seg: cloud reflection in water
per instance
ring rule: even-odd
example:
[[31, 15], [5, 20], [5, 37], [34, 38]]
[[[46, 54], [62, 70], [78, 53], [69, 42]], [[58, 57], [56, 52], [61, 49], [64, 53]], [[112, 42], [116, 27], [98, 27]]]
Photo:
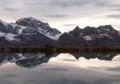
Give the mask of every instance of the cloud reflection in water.
[[[64, 53], [58, 54], [41, 54], [43, 53], [35, 54], [30, 54], [26, 53], [28, 54], [6, 54], [0, 55], [0, 65], [1, 63], [0, 70], [0, 83], [3, 84], [120, 84], [120, 61], [111, 60], [117, 55], [118, 56], [120, 55], [114, 54], [109, 54], [93, 53], [77, 53], [69, 54]], [[13, 64], [15, 65], [11, 66], [9, 66]], [[92, 56], [91, 58], [89, 57]]]

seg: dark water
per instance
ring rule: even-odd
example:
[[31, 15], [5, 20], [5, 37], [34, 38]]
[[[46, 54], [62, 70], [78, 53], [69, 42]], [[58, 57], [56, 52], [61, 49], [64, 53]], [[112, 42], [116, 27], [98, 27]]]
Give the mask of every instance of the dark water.
[[23, 53], [17, 54], [19, 53], [9, 54], [0, 54], [0, 84], [120, 84], [120, 55], [116, 53], [89, 53], [85, 52], [87, 53], [50, 53], [39, 53], [35, 54], [31, 53], [21, 54]]

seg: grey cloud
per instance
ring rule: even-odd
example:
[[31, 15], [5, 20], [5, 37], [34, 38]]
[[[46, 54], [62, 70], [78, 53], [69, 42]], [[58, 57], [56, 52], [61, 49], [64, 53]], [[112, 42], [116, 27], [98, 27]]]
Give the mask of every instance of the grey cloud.
[[[114, 0], [114, 3], [113, 0], [68, 0], [70, 1], [66, 0], [42, 0], [44, 1], [39, 0], [31, 1], [26, 0], [22, 2], [26, 3], [24, 4], [30, 7], [34, 7], [39, 6], [39, 7], [43, 6], [43, 9], [47, 8], [50, 9], [51, 7], [56, 10], [53, 11], [57, 11], [60, 10], [59, 11], [62, 11], [63, 10], [64, 13], [65, 8], [71, 8], [72, 11], [74, 8], [75, 7], [83, 7], [83, 11], [82, 9], [83, 13], [85, 10], [84, 11], [84, 6], [86, 6], [90, 8], [92, 8], [94, 5], [94, 7], [98, 7], [103, 9], [107, 9], [108, 11], [112, 11], [114, 9], [118, 9], [120, 6], [119, 2], [120, 3], [118, 0]], [[55, 17], [53, 18], [58, 17], [60, 16], [58, 16], [47, 16], [50, 17]], [[57, 10], [56, 6], [57, 7], [60, 7], [57, 9], [59, 10]], [[64, 9], [60, 9], [59, 8], [62, 8]], [[116, 10], [115, 10], [113, 11], [118, 11]]]
[[30, 0], [26, 0], [22, 2], [25, 4], [23, 5], [32, 6], [36, 6], [45, 5], [46, 4], [47, 6], [47, 2], [44, 1], [50, 1], [48, 0], [39, 1], [41, 0], [36, 0], [32, 1], [34, 0], [28, 1]]
[[54, 6], [57, 5], [55, 6], [68, 7], [79, 6], [90, 5], [91, 4], [93, 0], [72, 0], [66, 1], [68, 0], [62, 0], [58, 1], [54, 0], [56, 1], [50, 3]]
[[109, 10], [120, 12], [120, 4], [118, 7], [112, 8]]
[[107, 15], [108, 18], [111, 18], [120, 19], [120, 14], [110, 14], [112, 15]]
[[37, 6], [41, 4], [39, 3], [24, 3], [24, 5], [31, 6]]
[[66, 0], [47, 0], [41, 1], [37, 0], [33, 2], [32, 0], [31, 2], [26, 0], [25, 5], [32, 6], [38, 5], [42, 5], [55, 6], [65, 7], [74, 6], [78, 6], [85, 5], [87, 2], [88, 1], [90, 0], [68, 0], [70, 1]]
[[58, 0], [53, 0], [48, 4], [50, 4], [54, 6], [68, 7], [77, 6], [86, 6], [84, 5], [90, 6], [91, 5], [100, 7], [104, 7], [107, 6], [105, 7], [116, 6], [120, 6], [118, 5], [117, 5], [112, 2], [112, 0], [68, 0], [70, 1], [66, 0], [62, 0], [56, 1]]
[[63, 14], [59, 15], [55, 14], [57, 15], [44, 15], [44, 17], [55, 18], [64, 18], [69, 17], [69, 15], [65, 15]]
[[91, 3], [95, 6], [102, 7], [116, 7], [120, 6], [120, 4], [116, 4], [111, 1], [113, 0], [95, 0]]
[[[106, 7], [104, 6], [108, 7], [112, 6], [112, 7], [116, 6], [114, 7], [119, 6], [120, 6], [120, 4], [118, 4], [117, 2], [117, 0], [114, 1], [115, 2], [117, 3], [117, 4], [113, 3], [113, 2], [113, 0], [68, 0], [70, 1], [66, 0], [30, 0], [32, 1], [28, 0], [22, 0], [20, 1], [24, 3], [24, 5], [33, 6], [39, 6], [43, 5], [48, 6], [53, 6], [66, 7], [81, 6], [83, 6], [88, 5], [88, 6], [92, 5], [102, 7]], [[4, 4], [11, 4], [12, 1], [16, 2], [19, 0], [6, 0], [8, 1], [5, 0], [1, 2]]]
[[12, 11], [10, 12], [16, 11], [20, 11], [18, 9], [14, 8], [5, 8], [2, 10], [8, 11]]
[[0, 4], [1, 7], [6, 6], [13, 4], [14, 0], [0, 0], [1, 3]]
[[32, 1], [25, 0], [25, 4], [31, 6], [40, 5], [44, 4], [43, 5], [55, 6], [66, 7], [81, 6], [89, 5], [102, 6], [113, 6], [116, 5], [112, 3], [112, 0], [68, 0], [70, 1], [66, 0], [46, 0], [42, 1], [38, 0]]
[[[73, 24], [66, 24], [66, 22], [64, 23], [60, 23], [61, 21], [63, 22], [67, 20], [74, 20], [86, 17], [85, 18], [96, 17], [97, 15], [101, 18], [99, 19], [107, 18], [105, 17], [104, 16], [107, 14], [109, 13], [109, 15], [107, 17], [116, 18], [114, 19], [120, 18], [120, 16], [118, 15], [112, 15], [111, 10], [113, 13], [117, 11], [118, 13], [120, 10], [120, 0], [87, 0], [0, 0], [1, 4], [0, 2], [0, 16], [1, 14], [0, 18], [4, 18], [4, 16], [6, 20], [11, 19], [16, 19], [22, 17], [30, 16], [45, 20], [47, 22], [56, 25], [53, 23], [58, 23], [57, 26], [68, 27], [74, 27], [76, 23], [74, 21]], [[102, 13], [106, 14], [105, 15], [102, 15], [104, 14]], [[71, 21], [70, 23], [72, 23]], [[78, 22], [77, 24], [79, 24]], [[58, 20], [59, 19], [61, 20]], [[67, 25], [64, 25], [65, 24]]]
[[77, 6], [82, 6], [87, 4], [90, 3], [86, 1], [88, 0], [68, 0], [70, 1], [64, 0], [58, 0], [60, 1], [55, 0], [54, 2], [51, 2], [51, 5], [56, 6], [66, 7]]

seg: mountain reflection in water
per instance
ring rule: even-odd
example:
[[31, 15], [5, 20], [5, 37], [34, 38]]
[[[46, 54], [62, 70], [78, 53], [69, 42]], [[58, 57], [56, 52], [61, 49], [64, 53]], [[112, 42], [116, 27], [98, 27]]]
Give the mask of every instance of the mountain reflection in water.
[[120, 55], [117, 53], [102, 53], [84, 52], [85, 53], [81, 52], [77, 53], [22, 53], [4, 54], [0, 54], [0, 84], [120, 84]]
[[[59, 53], [18, 53], [20, 54], [16, 53], [11, 53], [13, 54], [0, 54], [0, 63], [1, 65], [9, 62], [10, 63], [15, 63], [17, 66], [27, 68], [33, 68], [41, 64], [46, 63], [53, 57], [55, 57], [59, 56]], [[77, 60], [81, 57], [83, 57], [89, 60], [89, 59], [93, 59], [97, 58], [101, 60], [106, 60], [110, 61], [118, 54], [116, 53], [103, 53], [91, 52], [87, 53], [84, 52], [80, 53], [71, 53], [72, 56]]]

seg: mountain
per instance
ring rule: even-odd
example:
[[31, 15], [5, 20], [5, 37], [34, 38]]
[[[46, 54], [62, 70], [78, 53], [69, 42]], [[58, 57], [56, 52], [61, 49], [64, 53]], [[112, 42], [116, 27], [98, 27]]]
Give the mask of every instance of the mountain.
[[6, 44], [11, 45], [30, 45], [28, 44], [33, 45], [40, 45], [51, 44], [55, 42], [59, 37], [61, 34], [61, 32], [56, 29], [50, 27], [48, 23], [45, 23], [38, 20], [32, 17], [28, 17], [19, 19], [14, 23], [8, 23], [1, 20], [0, 21], [0, 44], [4, 44], [3, 40], [4, 41], [5, 41]]
[[86, 42], [85, 41], [81, 36], [76, 36], [75, 34], [73, 35], [69, 33], [65, 33], [59, 38], [58, 43], [58, 45], [82, 45]]
[[60, 37], [58, 41], [58, 44], [65, 45], [63, 44], [67, 45], [65, 44], [80, 45], [98, 45], [102, 46], [105, 45], [103, 46], [110, 45], [120, 45], [120, 35], [119, 31], [115, 30], [111, 25], [103, 25], [105, 26], [101, 26], [97, 27], [98, 28], [88, 26], [82, 29], [78, 26], [73, 30], [67, 33], [65, 33], [62, 35]]
[[41, 21], [35, 18], [31, 17], [25, 17], [27, 18], [22, 18], [18, 19], [15, 23], [8, 23], [1, 20], [0, 21], [0, 45], [3, 46], [4, 46], [23, 45], [35, 45], [33, 46], [40, 45], [45, 45], [49, 44], [54, 45], [83, 45], [85, 46], [90, 45], [109, 46], [113, 45], [117, 46], [120, 45], [120, 32], [116, 30], [110, 25], [106, 25], [97, 27], [92, 27], [88, 26], [84, 28], [80, 28], [78, 25], [76, 28], [69, 32], [66, 32], [62, 34], [61, 32], [54, 28], [51, 28], [49, 24]]

